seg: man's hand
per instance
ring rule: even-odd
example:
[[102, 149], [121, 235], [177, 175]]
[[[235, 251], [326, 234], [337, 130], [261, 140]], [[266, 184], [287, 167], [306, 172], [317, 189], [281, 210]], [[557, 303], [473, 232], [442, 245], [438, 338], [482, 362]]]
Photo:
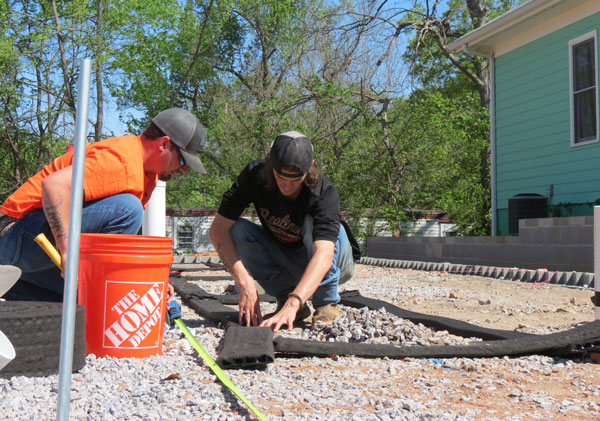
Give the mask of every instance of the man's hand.
[[288, 325], [288, 331], [291, 331], [297, 314], [300, 308], [300, 304], [298, 300], [295, 299], [291, 300], [288, 299], [280, 311], [270, 318], [263, 321], [260, 325], [260, 327], [270, 327], [276, 334], [283, 325]]
[[167, 303], [170, 302], [173, 296], [175, 291], [174, 292], [174, 287], [169, 282], [167, 285], [167, 299], [166, 301]]
[[238, 321], [241, 326], [258, 326], [262, 321], [262, 316], [260, 308], [260, 303], [256, 289], [257, 288], [248, 288], [244, 289], [240, 288], [239, 309]]

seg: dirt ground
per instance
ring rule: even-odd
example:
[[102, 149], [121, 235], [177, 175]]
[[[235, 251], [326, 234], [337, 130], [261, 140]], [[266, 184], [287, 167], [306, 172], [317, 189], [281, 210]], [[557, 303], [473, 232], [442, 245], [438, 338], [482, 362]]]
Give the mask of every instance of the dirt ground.
[[528, 332], [543, 333], [565, 329], [579, 323], [594, 320], [594, 307], [591, 300], [595, 290], [588, 288], [574, 288], [544, 283], [526, 283], [475, 276], [459, 275], [442, 272], [429, 272], [357, 265], [353, 279], [347, 284], [343, 285], [341, 289], [353, 289], [353, 281], [364, 279], [383, 279], [393, 276], [398, 287], [398, 293], [391, 297], [371, 292], [360, 291], [367, 296], [375, 296], [407, 310], [448, 317], [491, 328]]
[[[507, 358], [483, 359], [465, 359], [460, 363], [462, 369], [443, 370], [439, 365], [425, 363], [415, 367], [407, 366], [401, 376], [396, 376], [392, 390], [397, 390], [423, 404], [451, 408], [458, 417], [470, 410], [479, 409], [482, 413], [474, 419], [513, 419], [600, 420], [600, 354], [591, 354], [585, 360], [558, 362], [549, 366], [539, 366], [525, 357], [516, 362]], [[377, 297], [409, 310], [452, 318], [487, 327], [543, 334], [567, 329], [580, 323], [594, 321], [593, 290], [538, 283], [526, 283], [473, 276], [456, 275], [439, 272], [428, 272], [357, 265], [354, 278], [345, 287], [352, 290], [353, 282], [359, 284], [361, 279], [368, 280], [373, 292], [361, 291], [364, 295]], [[398, 294], [383, 296], [377, 294], [377, 279], [393, 278], [397, 282]], [[423, 397], [423, 390], [414, 380], [422, 379], [430, 386], [431, 394]], [[445, 382], [453, 387], [442, 387]]]
[[[257, 401], [270, 417], [288, 418], [293, 415], [311, 414], [316, 406], [322, 410], [357, 415], [346, 419], [371, 419], [379, 411], [389, 408], [402, 408], [410, 414], [405, 419], [435, 419], [430, 416], [443, 410], [444, 419], [469, 420], [600, 420], [600, 355], [592, 354], [583, 359], [565, 360], [536, 355], [517, 358], [502, 357], [474, 359], [366, 359], [350, 357], [294, 359], [276, 358], [271, 369], [278, 374], [271, 383], [265, 377], [260, 387], [262, 395]], [[359, 290], [363, 296], [384, 300], [407, 310], [457, 319], [485, 327], [541, 334], [569, 329], [577, 324], [594, 320], [593, 290], [540, 283], [526, 283], [482, 277], [379, 267], [367, 265], [357, 265], [353, 279], [341, 286], [340, 290]], [[292, 383], [300, 371], [304, 380], [319, 382], [326, 380], [328, 387], [320, 389], [316, 397], [305, 394], [300, 398], [286, 395], [284, 400], [279, 396], [282, 382], [286, 379]], [[359, 388], [361, 397], [354, 405], [345, 403], [345, 394]]]

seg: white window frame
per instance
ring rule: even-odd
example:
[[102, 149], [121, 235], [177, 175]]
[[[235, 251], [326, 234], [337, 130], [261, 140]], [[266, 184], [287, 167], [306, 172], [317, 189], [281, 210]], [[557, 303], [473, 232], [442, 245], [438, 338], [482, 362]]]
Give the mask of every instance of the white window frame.
[[[600, 134], [600, 119], [598, 95], [598, 54], [597, 31], [593, 30], [569, 41], [569, 77], [570, 105], [570, 110], [571, 118], [570, 122], [571, 128], [571, 147], [586, 145], [592, 143], [598, 142]], [[573, 50], [573, 47], [586, 41], [593, 40], [594, 46], [595, 70], [595, 85], [596, 111], [596, 135], [595, 139], [591, 139], [575, 143], [575, 133], [576, 129], [575, 125], [575, 103], [574, 99], [575, 95], [574, 88]]]

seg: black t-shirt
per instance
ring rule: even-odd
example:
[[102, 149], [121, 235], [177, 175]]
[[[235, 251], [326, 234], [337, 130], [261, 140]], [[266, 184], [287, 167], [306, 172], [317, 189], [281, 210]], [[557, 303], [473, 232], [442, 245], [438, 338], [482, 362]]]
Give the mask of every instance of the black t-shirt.
[[339, 233], [340, 219], [339, 197], [336, 189], [326, 177], [321, 175], [316, 185], [310, 188], [304, 185], [298, 197], [293, 200], [285, 198], [280, 192], [275, 182], [270, 190], [260, 175], [262, 169], [264, 165], [264, 160], [257, 160], [249, 163], [240, 174], [229, 190], [224, 193], [218, 212], [223, 217], [236, 221], [250, 203], [254, 205], [262, 226], [282, 245], [292, 248], [296, 248], [302, 245], [301, 235], [305, 216], [309, 213], [313, 218], [313, 240], [327, 240], [335, 242]]

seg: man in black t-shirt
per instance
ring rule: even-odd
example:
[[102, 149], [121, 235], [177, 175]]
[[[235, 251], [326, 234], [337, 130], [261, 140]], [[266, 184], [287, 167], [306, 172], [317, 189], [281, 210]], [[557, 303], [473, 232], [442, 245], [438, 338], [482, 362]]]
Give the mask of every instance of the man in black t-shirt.
[[[296, 131], [290, 131], [277, 136], [266, 159], [249, 162], [229, 190], [225, 192], [217, 215], [210, 229], [209, 236], [222, 262], [235, 279], [240, 291], [239, 324], [269, 326], [276, 332], [285, 324], [291, 331], [294, 321], [304, 319], [311, 314], [306, 302], [310, 297], [315, 310], [312, 322], [332, 322], [339, 314], [339, 283], [347, 281], [353, 275], [354, 265], [351, 246], [346, 232], [340, 224], [339, 196], [335, 188], [325, 176], [319, 173], [314, 164], [312, 144], [306, 136]], [[270, 294], [278, 299], [277, 311], [270, 317], [263, 321], [255, 280]], [[251, 202], [254, 206], [261, 225], [239, 217]]]

